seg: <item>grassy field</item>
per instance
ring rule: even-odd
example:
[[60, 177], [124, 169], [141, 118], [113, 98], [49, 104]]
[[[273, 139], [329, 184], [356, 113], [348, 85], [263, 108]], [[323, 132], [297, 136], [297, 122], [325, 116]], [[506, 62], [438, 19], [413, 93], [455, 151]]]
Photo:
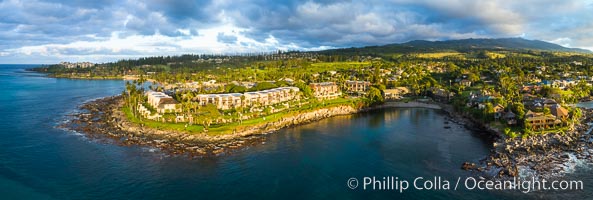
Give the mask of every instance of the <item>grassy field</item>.
[[355, 69], [360, 67], [364, 67], [372, 65], [372, 63], [370, 62], [323, 62], [319, 63], [312, 63], [311, 66], [314, 69], [318, 69], [317, 72], [321, 72], [335, 70], [333, 71], [344, 70]]
[[493, 52], [488, 52], [486, 53], [489, 58], [492, 59], [505, 58], [506, 56], [505, 54]]
[[395, 59], [402, 57], [402, 56], [406, 54], [400, 53], [382, 53], [384, 54], [379, 54], [383, 57], [385, 57]]
[[441, 52], [437, 53], [427, 53], [411, 54], [419, 58], [441, 58], [449, 56], [461, 56], [465, 55], [463, 53], [455, 52]]
[[569, 57], [574, 56], [578, 56], [591, 57], [589, 58], [593, 57], [593, 55], [591, 54], [586, 53], [570, 52], [554, 52], [553, 55], [558, 56]]

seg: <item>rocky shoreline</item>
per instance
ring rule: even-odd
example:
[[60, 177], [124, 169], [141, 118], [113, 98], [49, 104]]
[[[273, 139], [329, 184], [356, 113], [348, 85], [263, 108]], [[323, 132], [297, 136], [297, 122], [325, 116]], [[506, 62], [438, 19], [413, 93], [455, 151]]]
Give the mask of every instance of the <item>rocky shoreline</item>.
[[593, 121], [593, 109], [583, 109], [583, 118], [573, 131], [562, 134], [549, 134], [537, 135], [526, 138], [508, 138], [498, 130], [478, 122], [469, 117], [455, 111], [450, 105], [432, 102], [388, 102], [383, 105], [369, 108], [357, 109], [350, 106], [340, 106], [320, 109], [284, 118], [280, 120], [253, 126], [243, 130], [238, 130], [232, 134], [213, 136], [201, 133], [191, 134], [183, 132], [168, 131], [145, 127], [128, 121], [125, 115], [120, 109], [123, 104], [121, 97], [115, 96], [95, 100], [84, 104], [80, 108], [86, 112], [74, 114], [72, 120], [59, 127], [83, 133], [89, 137], [97, 139], [109, 138], [116, 143], [122, 145], [136, 145], [154, 147], [168, 154], [181, 154], [193, 157], [205, 157], [231, 153], [249, 146], [265, 143], [264, 135], [288, 127], [303, 124], [338, 115], [345, 115], [385, 108], [418, 107], [436, 109], [441, 109], [448, 113], [451, 121], [472, 130], [479, 131], [493, 140], [492, 153], [476, 163], [466, 162], [462, 164], [462, 169], [477, 172], [480, 176], [503, 179], [515, 177], [536, 176], [544, 178], [560, 177], [570, 170], [576, 160], [584, 160], [588, 163], [593, 163], [593, 140], [588, 123]]
[[510, 179], [514, 177], [522, 177], [520, 178], [532, 177], [550, 179], [558, 178], [573, 170], [575, 166], [581, 163], [593, 164], [593, 139], [589, 123], [593, 121], [593, 109], [583, 109], [583, 116], [579, 123], [574, 125], [574, 129], [565, 133], [553, 133], [539, 134], [524, 138], [520, 137], [510, 138], [503, 136], [495, 140], [490, 155], [476, 163], [468, 162], [463, 163], [461, 168], [465, 170], [474, 171], [485, 177], [500, 179]]
[[268, 134], [283, 128], [307, 123], [334, 116], [352, 114], [360, 111], [350, 106], [339, 106], [328, 108], [322, 108], [317, 110], [283, 118], [280, 120], [256, 125], [240, 130], [236, 130], [233, 134], [229, 134], [213, 136], [203, 133], [191, 133], [162, 130], [146, 127], [130, 122], [120, 108], [124, 105], [121, 96], [115, 96], [95, 100], [84, 104], [79, 108], [85, 112], [72, 115], [73, 119], [66, 123], [59, 125], [59, 127], [83, 133], [89, 137], [96, 139], [110, 138], [116, 143], [122, 145], [135, 145], [155, 147], [168, 154], [183, 154], [192, 157], [205, 157], [231, 153], [248, 146], [264, 143], [265, 139], [264, 135]]
[[[492, 145], [491, 153], [476, 163], [466, 162], [461, 165], [462, 169], [476, 172], [477, 175], [497, 179], [507, 179], [515, 177], [519, 177], [523, 178], [530, 177], [544, 178], [548, 179], [558, 178], [573, 170], [575, 166], [581, 163], [593, 164], [593, 109], [587, 109], [581, 108], [583, 115], [579, 122], [574, 126], [574, 130], [563, 133], [552, 133], [535, 135], [527, 138], [515, 137], [517, 138], [509, 138], [502, 132], [495, 128], [475, 120], [471, 117], [455, 111], [451, 105], [434, 102], [424, 103], [416, 103], [412, 104], [400, 104], [394, 107], [420, 107], [441, 109], [447, 112], [452, 122], [463, 126], [468, 129], [481, 133], [492, 141]], [[422, 106], [431, 104], [437, 107], [432, 107]]]
[[347, 115], [356, 113], [388, 108], [420, 108], [441, 109], [449, 113], [451, 121], [465, 126], [470, 129], [480, 129], [476, 123], [462, 116], [456, 114], [449, 105], [430, 102], [388, 102], [379, 106], [356, 109], [350, 106], [342, 106], [320, 109], [284, 118], [280, 120], [253, 126], [246, 129], [238, 130], [232, 134], [213, 136], [201, 133], [190, 133], [157, 129], [146, 127], [130, 122], [121, 110], [123, 103], [120, 95], [93, 100], [78, 107], [85, 112], [73, 114], [71, 120], [58, 127], [82, 133], [89, 137], [95, 139], [110, 139], [104, 141], [113, 142], [122, 145], [136, 145], [154, 147], [168, 154], [185, 154], [191, 157], [205, 157], [231, 153], [249, 146], [265, 143], [265, 135], [284, 128], [312, 122], [322, 119], [340, 115]]

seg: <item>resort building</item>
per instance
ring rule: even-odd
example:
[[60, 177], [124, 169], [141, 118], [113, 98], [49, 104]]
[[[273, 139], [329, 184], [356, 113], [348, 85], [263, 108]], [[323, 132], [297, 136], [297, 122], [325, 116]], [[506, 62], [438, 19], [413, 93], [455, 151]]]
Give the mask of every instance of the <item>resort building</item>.
[[359, 93], [357, 94], [365, 93], [367, 92], [371, 85], [371, 83], [367, 81], [347, 81], [344, 83], [344, 87], [347, 93]]
[[193, 100], [199, 103], [200, 106], [204, 106], [209, 104], [213, 104], [214, 105], [219, 109], [225, 110], [228, 109], [236, 108], [242, 106], [242, 101], [241, 96], [244, 94], [236, 93], [229, 93], [227, 94], [205, 94], [197, 95]]
[[299, 98], [299, 88], [295, 87], [281, 87], [267, 90], [252, 92], [238, 93], [216, 94], [204, 94], [198, 95], [192, 100], [198, 102], [199, 105], [204, 106], [210, 104], [215, 105], [218, 109], [225, 110], [241, 107], [252, 106], [258, 107], [263, 106], [272, 105], [289, 101], [294, 100]]
[[178, 102], [172, 98], [172, 97], [161, 92], [149, 91], [145, 93], [147, 97], [148, 101], [148, 104], [154, 108], [158, 113], [162, 113], [171, 112], [177, 111], [176, 104], [177, 106]]
[[337, 84], [333, 82], [324, 82], [320, 83], [312, 83], [309, 85], [313, 92], [313, 94], [316, 98], [321, 99], [333, 99], [339, 97], [341, 94]]
[[86, 62], [77, 62], [73, 63], [67, 62], [60, 62], [60, 66], [61, 65], [66, 68], [86, 68], [94, 66], [94, 63]]

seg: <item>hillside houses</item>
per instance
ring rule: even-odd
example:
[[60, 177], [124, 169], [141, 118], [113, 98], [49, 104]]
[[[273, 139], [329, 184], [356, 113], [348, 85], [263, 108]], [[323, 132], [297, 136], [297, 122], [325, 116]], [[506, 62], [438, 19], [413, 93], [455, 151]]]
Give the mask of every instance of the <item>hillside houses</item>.
[[552, 84], [553, 87], [556, 87], [560, 89], [565, 89], [569, 87], [571, 87], [577, 85], [578, 81], [577, 81], [573, 79], [564, 79], [562, 80], [554, 80]]

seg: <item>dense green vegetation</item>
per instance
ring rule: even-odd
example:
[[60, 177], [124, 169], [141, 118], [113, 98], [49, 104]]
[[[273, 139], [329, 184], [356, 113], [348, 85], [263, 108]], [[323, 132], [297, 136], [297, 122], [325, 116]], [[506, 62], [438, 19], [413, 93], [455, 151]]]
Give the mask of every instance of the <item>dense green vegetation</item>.
[[[571, 108], [566, 105], [591, 96], [593, 90], [591, 86], [593, 74], [593, 55], [583, 50], [571, 49], [544, 42], [512, 38], [495, 40], [479, 39], [439, 42], [415, 41], [402, 44], [371, 47], [340, 49], [315, 52], [282, 52], [271, 54], [223, 56], [219, 55], [190, 55], [144, 58], [136, 60], [124, 60], [112, 63], [99, 64], [86, 68], [65, 68], [58, 65], [47, 66], [35, 70], [47, 72], [57, 77], [88, 78], [126, 77], [138, 80], [127, 84], [124, 94], [129, 109], [128, 113], [142, 123], [160, 127], [167, 123], [143, 121], [136, 112], [138, 103], [146, 101], [142, 94], [144, 90], [141, 86], [144, 82], [151, 82], [151, 90], [174, 91], [174, 97], [187, 115], [195, 115], [195, 124], [189, 124], [191, 130], [231, 130], [227, 127], [257, 123], [264, 115], [268, 118], [293, 114], [301, 107], [308, 109], [340, 103], [350, 103], [359, 107], [381, 104], [385, 101], [385, 89], [408, 87], [411, 96], [428, 96], [451, 103], [457, 110], [500, 129], [512, 137], [552, 131], [564, 131], [580, 117], [577, 109]], [[190, 100], [198, 94], [211, 93], [239, 93], [269, 89], [283, 86], [297, 86], [300, 90], [301, 99], [291, 103], [288, 109], [281, 105], [269, 106], [255, 112], [250, 108], [219, 111], [208, 106], [199, 106]], [[563, 121], [561, 125], [539, 130], [534, 129], [532, 125], [525, 123], [527, 111], [551, 114], [549, 108], [532, 107], [530, 101], [534, 99], [552, 99], [570, 110], [568, 118], [557, 118]], [[345, 82], [352, 80], [367, 81], [372, 84], [364, 94], [330, 101], [317, 100], [308, 84], [320, 82], [334, 82], [345, 92]], [[510, 112], [516, 115], [517, 124], [507, 124], [498, 114]], [[175, 115], [165, 116], [165, 121], [174, 121]], [[241, 120], [244, 115], [255, 116], [247, 120]]]

